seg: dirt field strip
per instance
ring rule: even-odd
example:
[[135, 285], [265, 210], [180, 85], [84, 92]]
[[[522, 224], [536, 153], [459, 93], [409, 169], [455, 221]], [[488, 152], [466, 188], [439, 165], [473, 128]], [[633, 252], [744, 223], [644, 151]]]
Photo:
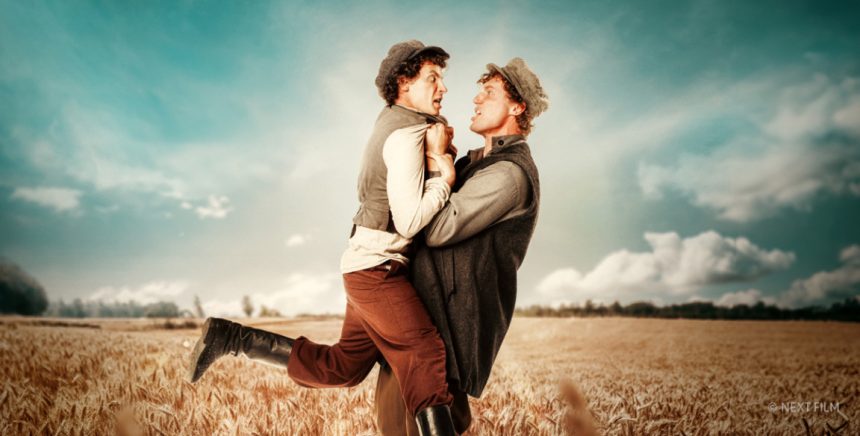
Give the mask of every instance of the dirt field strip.
[[[487, 388], [481, 399], [472, 399], [473, 417], [472, 435], [566, 434], [582, 411], [571, 413], [571, 402], [585, 401], [598, 431], [604, 434], [807, 434], [860, 434], [860, 324], [817, 322], [698, 321], [619, 318], [560, 319], [515, 318]], [[283, 371], [237, 358], [222, 358], [195, 386], [184, 381], [187, 359], [198, 330], [157, 330], [152, 321], [84, 319], [87, 328], [0, 318], [0, 434], [165, 434], [169, 435], [252, 434], [311, 434], [375, 435], [372, 398], [375, 375], [354, 389], [311, 390], [296, 386]], [[250, 320], [255, 324], [292, 336], [304, 335], [324, 343], [337, 340], [341, 320], [328, 320]]]

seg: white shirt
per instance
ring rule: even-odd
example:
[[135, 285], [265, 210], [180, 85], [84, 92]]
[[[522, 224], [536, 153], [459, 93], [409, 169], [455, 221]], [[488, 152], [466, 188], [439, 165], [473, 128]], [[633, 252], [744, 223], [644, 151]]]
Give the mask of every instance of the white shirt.
[[374, 267], [392, 259], [408, 264], [408, 259], [405, 255], [413, 237], [427, 225], [438, 211], [446, 204], [450, 195], [450, 187], [439, 176], [425, 181], [425, 136], [430, 124], [420, 124], [395, 130], [386, 140], [383, 146], [382, 156], [387, 169], [386, 190], [395, 233], [356, 226], [355, 234], [350, 238], [348, 247], [341, 258], [341, 272], [346, 273]]

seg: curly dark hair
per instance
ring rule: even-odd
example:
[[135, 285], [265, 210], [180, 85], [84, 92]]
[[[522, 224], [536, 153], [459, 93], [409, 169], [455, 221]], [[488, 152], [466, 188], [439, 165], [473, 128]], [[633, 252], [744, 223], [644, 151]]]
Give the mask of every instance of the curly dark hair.
[[399, 94], [399, 82], [400, 78], [413, 79], [418, 75], [423, 65], [427, 62], [445, 69], [447, 57], [436, 52], [430, 51], [426, 51], [401, 63], [389, 77], [385, 83], [383, 89], [383, 97], [388, 105], [393, 105]]
[[504, 88], [510, 99], [516, 103], [520, 103], [524, 105], [525, 109], [521, 114], [516, 117], [517, 124], [523, 134], [528, 135], [533, 127], [531, 114], [528, 106], [520, 94], [516, 89], [502, 74], [497, 71], [494, 71], [483, 74], [476, 83], [483, 84], [495, 78], [499, 78], [504, 85]]

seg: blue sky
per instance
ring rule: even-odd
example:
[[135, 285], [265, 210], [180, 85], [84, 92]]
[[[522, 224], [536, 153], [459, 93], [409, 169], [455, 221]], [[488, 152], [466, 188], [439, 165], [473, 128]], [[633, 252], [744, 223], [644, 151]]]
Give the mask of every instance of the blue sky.
[[357, 204], [355, 189], [359, 156], [382, 103], [372, 82], [389, 45], [413, 37], [451, 52], [443, 112], [452, 122], [460, 150], [481, 147], [481, 139], [467, 130], [477, 78], [488, 62], [501, 63], [521, 55], [539, 75], [552, 103], [528, 139], [541, 172], [543, 197], [537, 232], [520, 273], [519, 305], [648, 300], [660, 303], [708, 300], [723, 304], [763, 301], [789, 306], [825, 304], [860, 294], [860, 75], [858, 7], [834, 2], [582, 2], [416, 3], [372, 1], [359, 4], [256, 2], [149, 2], [139, 5], [109, 2], [0, 2], [0, 255], [20, 265], [44, 285], [50, 299], [173, 300], [185, 307], [199, 294], [209, 313], [237, 313], [242, 294], [287, 314], [342, 311], [344, 299], [337, 267]]

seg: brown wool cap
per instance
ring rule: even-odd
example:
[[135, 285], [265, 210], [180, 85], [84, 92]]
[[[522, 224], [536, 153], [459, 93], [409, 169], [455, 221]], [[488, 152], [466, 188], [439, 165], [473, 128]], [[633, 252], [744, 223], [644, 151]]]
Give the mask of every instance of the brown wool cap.
[[449, 58], [449, 54], [439, 47], [435, 46], [426, 46], [421, 42], [417, 40], [409, 40], [395, 44], [390, 48], [386, 57], [381, 63], [378, 74], [375, 80], [375, 83], [381, 96], [383, 96], [383, 90], [386, 82], [397, 70], [400, 65], [406, 61], [426, 51], [433, 51], [445, 57], [445, 59]]
[[508, 62], [503, 68], [495, 64], [487, 64], [487, 68], [490, 73], [497, 72], [501, 74], [507, 81], [511, 83], [523, 99], [532, 118], [534, 118], [548, 109], [549, 103], [548, 97], [541, 86], [537, 75], [528, 67], [523, 59], [516, 57]]

